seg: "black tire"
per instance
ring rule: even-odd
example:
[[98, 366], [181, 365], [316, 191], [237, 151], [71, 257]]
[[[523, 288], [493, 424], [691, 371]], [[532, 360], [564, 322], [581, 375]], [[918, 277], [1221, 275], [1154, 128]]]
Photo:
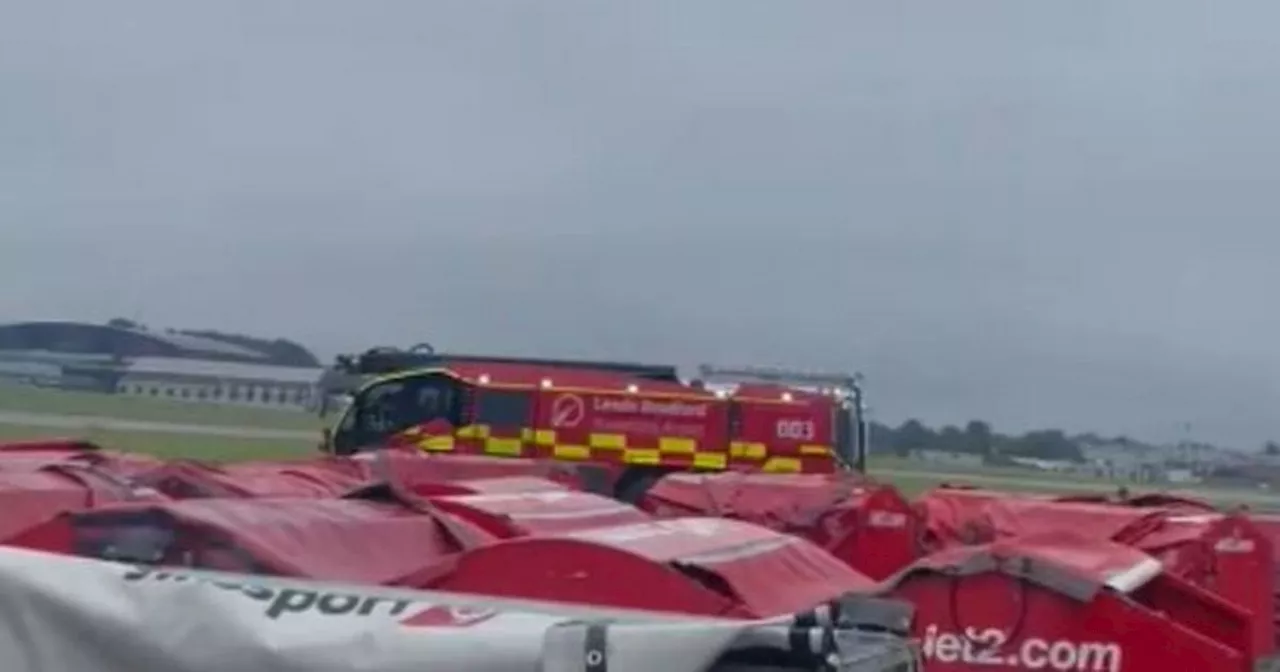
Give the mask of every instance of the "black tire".
[[632, 505], [637, 505], [648, 491], [663, 477], [668, 474], [671, 470], [653, 467], [632, 467], [625, 470], [615, 485], [613, 491], [614, 499]]
[[590, 493], [610, 497], [614, 496], [614, 488], [615, 484], [611, 481], [610, 474], [607, 470], [599, 466], [587, 465], [577, 465], [570, 468], [574, 476], [585, 490]]

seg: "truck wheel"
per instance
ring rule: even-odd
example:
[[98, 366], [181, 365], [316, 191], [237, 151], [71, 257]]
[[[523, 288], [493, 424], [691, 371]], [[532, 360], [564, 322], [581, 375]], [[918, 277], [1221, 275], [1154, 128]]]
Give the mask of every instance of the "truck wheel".
[[637, 505], [647, 492], [664, 476], [668, 474], [669, 470], [651, 467], [633, 467], [626, 469], [615, 485], [613, 495], [615, 499], [628, 504]]
[[577, 465], [569, 468], [568, 470], [578, 482], [580, 486], [587, 492], [607, 497], [612, 496], [614, 486], [610, 473], [602, 467], [591, 465]]

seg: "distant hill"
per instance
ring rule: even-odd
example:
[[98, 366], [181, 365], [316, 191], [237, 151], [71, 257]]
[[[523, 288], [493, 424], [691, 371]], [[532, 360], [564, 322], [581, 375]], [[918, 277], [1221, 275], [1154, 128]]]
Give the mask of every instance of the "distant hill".
[[323, 367], [320, 360], [304, 346], [292, 340], [281, 338], [271, 340], [239, 334], [203, 329], [178, 329], [178, 333], [205, 338], [261, 352], [267, 355], [271, 363], [282, 366], [317, 368]]
[[[297, 342], [285, 338], [268, 339], [210, 329], [166, 329], [165, 332], [197, 337], [232, 345], [262, 353], [267, 356], [269, 363], [276, 365], [311, 368], [321, 368], [322, 364], [312, 352]], [[117, 317], [108, 321], [107, 325], [112, 327], [147, 332], [151, 331], [146, 325], [124, 318]]]

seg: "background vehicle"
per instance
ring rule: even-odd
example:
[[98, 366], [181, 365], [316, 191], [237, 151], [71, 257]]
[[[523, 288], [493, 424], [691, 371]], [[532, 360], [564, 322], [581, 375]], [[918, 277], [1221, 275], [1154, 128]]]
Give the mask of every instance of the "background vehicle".
[[428, 452], [534, 458], [623, 468], [617, 487], [624, 490], [672, 471], [740, 471], [774, 473], [826, 473], [843, 469], [864, 470], [866, 438], [862, 391], [857, 376], [789, 372], [775, 369], [700, 367], [698, 380], [682, 381], [675, 367], [601, 361], [579, 361], [441, 354], [424, 345], [407, 351], [381, 348], [339, 360], [324, 392], [351, 395], [351, 401], [325, 442], [326, 450], [341, 455], [388, 447], [411, 447]]

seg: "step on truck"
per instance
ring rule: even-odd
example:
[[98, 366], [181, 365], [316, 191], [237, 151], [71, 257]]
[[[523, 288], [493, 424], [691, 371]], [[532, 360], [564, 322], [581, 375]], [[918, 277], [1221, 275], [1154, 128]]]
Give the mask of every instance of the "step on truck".
[[345, 409], [325, 438], [323, 449], [339, 456], [390, 447], [409, 447], [429, 453], [541, 459], [618, 468], [617, 489], [634, 489], [672, 471], [739, 471], [773, 473], [823, 473], [865, 469], [866, 430], [861, 382], [857, 375], [796, 372], [767, 368], [726, 368], [703, 365], [694, 380], [682, 379], [675, 367], [627, 363], [442, 354], [425, 345], [406, 350], [375, 348], [360, 355], [341, 358], [322, 384], [324, 398], [346, 397]]

